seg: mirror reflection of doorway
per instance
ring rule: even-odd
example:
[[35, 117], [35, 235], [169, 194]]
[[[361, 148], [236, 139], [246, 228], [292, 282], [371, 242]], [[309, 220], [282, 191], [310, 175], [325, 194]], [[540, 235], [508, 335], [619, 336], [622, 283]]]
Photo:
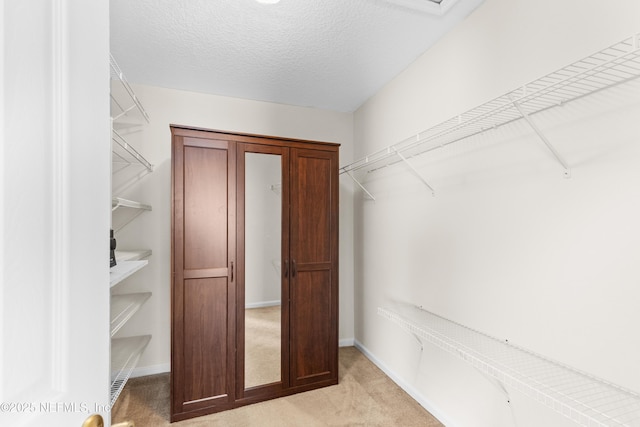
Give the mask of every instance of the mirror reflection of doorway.
[[245, 389], [257, 386], [281, 381], [281, 249], [282, 200], [281, 196], [282, 164], [281, 155], [246, 152], [245, 157], [245, 364]]

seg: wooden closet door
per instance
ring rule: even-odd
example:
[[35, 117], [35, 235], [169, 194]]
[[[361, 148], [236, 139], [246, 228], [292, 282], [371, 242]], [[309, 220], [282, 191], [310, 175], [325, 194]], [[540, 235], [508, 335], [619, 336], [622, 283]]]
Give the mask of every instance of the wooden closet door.
[[328, 384], [337, 383], [338, 357], [337, 349], [338, 341], [338, 152], [307, 149], [291, 149], [290, 257], [291, 271], [290, 290], [290, 385], [294, 387], [322, 383]]
[[172, 345], [172, 395], [171, 420], [175, 421], [231, 407], [234, 401], [236, 320], [235, 300], [236, 225], [235, 214], [236, 161], [235, 142], [202, 138], [173, 134], [173, 228]]

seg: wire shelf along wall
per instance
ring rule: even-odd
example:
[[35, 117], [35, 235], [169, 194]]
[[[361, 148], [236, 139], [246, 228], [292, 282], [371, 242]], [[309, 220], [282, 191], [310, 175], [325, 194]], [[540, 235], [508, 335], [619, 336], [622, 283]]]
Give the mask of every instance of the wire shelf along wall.
[[111, 344], [112, 353], [111, 360], [111, 371], [112, 369], [110, 392], [110, 406], [113, 406], [131, 375], [141, 356], [151, 339], [149, 334], [144, 336], [140, 336], [112, 339]]
[[378, 314], [395, 323], [418, 339], [422, 344], [423, 340], [467, 362], [483, 374], [496, 380], [504, 386], [514, 389], [568, 418], [580, 425], [590, 427], [608, 427], [615, 426], [640, 427], [640, 394], [547, 358], [531, 351], [459, 324], [418, 307], [407, 304], [399, 304], [393, 309], [378, 307]]
[[566, 178], [570, 176], [570, 168], [568, 164], [557, 151], [532, 119], [533, 115], [635, 79], [640, 77], [640, 33], [511, 91], [395, 144], [383, 148], [340, 168], [340, 174], [347, 174], [366, 192], [369, 197], [375, 200], [369, 191], [353, 176], [353, 172], [364, 169], [370, 172], [403, 162], [433, 191], [420, 174], [411, 164], [410, 159], [495, 128], [520, 120], [525, 120], [547, 147], [562, 167]]
[[110, 54], [111, 86], [111, 105], [110, 110], [112, 122], [112, 194], [119, 194], [142, 177], [153, 171], [153, 165], [132, 146], [129, 139], [132, 134], [141, 131], [144, 124], [149, 123], [149, 116], [131, 87], [114, 58]]
[[[126, 116], [142, 123], [142, 121], [149, 123], [150, 119], [149, 116], [134, 92], [121, 69], [110, 53], [110, 61], [111, 79], [119, 83], [119, 85], [112, 85], [111, 90], [111, 104], [112, 110], [111, 114], [114, 121], [118, 120]], [[134, 112], [137, 114], [128, 114]], [[123, 104], [126, 100], [127, 104]]]
[[138, 202], [125, 199], [118, 197], [112, 198], [112, 227], [115, 233], [119, 231], [145, 211], [152, 211], [152, 206]]
[[116, 130], [112, 130], [112, 193], [118, 195], [131, 185], [153, 171], [153, 165], [121, 136]]

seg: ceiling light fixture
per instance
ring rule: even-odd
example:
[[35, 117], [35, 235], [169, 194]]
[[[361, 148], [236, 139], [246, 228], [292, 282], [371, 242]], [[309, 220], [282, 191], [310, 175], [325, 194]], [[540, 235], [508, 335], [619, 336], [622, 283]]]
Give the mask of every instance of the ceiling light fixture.
[[418, 11], [441, 16], [445, 14], [458, 0], [385, 0], [386, 2], [394, 4]]

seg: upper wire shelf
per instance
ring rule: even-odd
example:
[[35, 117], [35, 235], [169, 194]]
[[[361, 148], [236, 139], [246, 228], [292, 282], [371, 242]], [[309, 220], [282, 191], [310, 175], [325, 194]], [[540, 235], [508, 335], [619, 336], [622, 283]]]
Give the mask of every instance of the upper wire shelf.
[[150, 120], [147, 113], [129, 84], [117, 63], [110, 53], [110, 61], [111, 79], [119, 82], [121, 84], [117, 86], [112, 85], [111, 90], [111, 114], [114, 121], [118, 120], [124, 117], [132, 118], [136, 121], [142, 119], [148, 123]]
[[115, 172], [117, 172], [129, 165], [140, 165], [148, 172], [153, 172], [153, 165], [127, 142], [116, 130], [112, 130], [112, 141], [116, 144], [112, 146], [113, 163], [122, 164]]
[[397, 306], [395, 310], [378, 307], [378, 314], [390, 320], [419, 339], [423, 339], [439, 348], [452, 354], [469, 363], [480, 372], [522, 393], [583, 426], [600, 426], [604, 427], [619, 426], [636, 427], [640, 426], [640, 398], [639, 394], [554, 361], [523, 348], [474, 330], [417, 307], [406, 304]]
[[145, 176], [153, 171], [153, 165], [143, 156], [124, 138], [114, 128], [112, 130], [112, 194], [117, 195], [121, 194], [127, 188], [137, 182]]
[[[631, 80], [640, 76], [640, 51], [639, 34], [633, 36], [496, 98], [393, 145], [388, 146], [340, 168], [340, 174], [353, 172], [365, 168], [370, 172], [443, 147], [461, 140], [521, 119], [526, 119], [543, 140], [545, 139], [531, 122], [529, 116]], [[547, 145], [567, 172], [568, 166], [545, 140]]]
[[138, 202], [118, 197], [112, 198], [112, 227], [115, 232], [119, 231], [128, 224], [145, 211], [149, 211], [153, 208], [149, 205]]
[[112, 138], [112, 194], [119, 194], [131, 185], [153, 171], [153, 165], [133, 147], [130, 141], [132, 134], [142, 131], [142, 125], [149, 122], [149, 117], [112, 55], [110, 55], [111, 85], [110, 94], [111, 98]]

